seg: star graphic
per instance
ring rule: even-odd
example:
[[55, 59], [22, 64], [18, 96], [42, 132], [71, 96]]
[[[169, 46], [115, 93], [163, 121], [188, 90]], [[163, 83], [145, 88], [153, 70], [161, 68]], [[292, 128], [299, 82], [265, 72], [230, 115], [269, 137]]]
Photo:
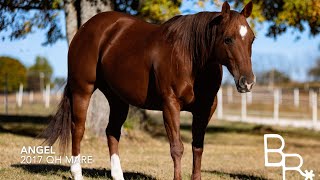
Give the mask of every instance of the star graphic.
[[305, 171], [305, 176], [304, 174], [305, 180], [313, 180], [313, 177], [316, 175], [313, 174], [313, 170], [310, 170], [310, 172], [306, 170]]

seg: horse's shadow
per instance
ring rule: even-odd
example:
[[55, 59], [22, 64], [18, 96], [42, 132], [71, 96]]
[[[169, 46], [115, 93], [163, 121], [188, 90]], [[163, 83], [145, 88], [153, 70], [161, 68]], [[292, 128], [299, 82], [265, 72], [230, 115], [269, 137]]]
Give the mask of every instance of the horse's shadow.
[[30, 137], [34, 138], [38, 138], [38, 135], [41, 134], [46, 127], [48, 123], [51, 116], [34, 116], [24, 115], [26, 116], [20, 115], [4, 115], [0, 114], [0, 133], [9, 133], [14, 134], [20, 136]]
[[[54, 174], [59, 175], [58, 171], [59, 172], [70, 172], [70, 167], [62, 165], [46, 164], [14, 164], [10, 167], [20, 168], [30, 173], [47, 175], [48, 174]], [[82, 168], [82, 172], [84, 177], [95, 178], [103, 178], [112, 179], [111, 175], [111, 171], [103, 168], [104, 169], [86, 168]], [[124, 172], [124, 178], [130, 180], [155, 180], [157, 179], [151, 176], [152, 175], [147, 175], [139, 172]], [[71, 179], [71, 175], [67, 177], [63, 175], [61, 175], [62, 180], [63, 179]]]

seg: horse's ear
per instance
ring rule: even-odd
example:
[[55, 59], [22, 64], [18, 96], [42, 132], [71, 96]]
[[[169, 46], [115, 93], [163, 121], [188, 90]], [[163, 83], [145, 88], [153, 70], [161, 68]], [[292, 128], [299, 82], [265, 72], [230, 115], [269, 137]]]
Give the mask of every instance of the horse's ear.
[[221, 15], [219, 15], [213, 18], [215, 19], [211, 20], [209, 24], [209, 25], [211, 29], [214, 25], [218, 25], [222, 22], [223, 16], [224, 15], [219, 14]]
[[222, 14], [229, 14], [230, 12], [230, 6], [228, 2], [226, 1], [225, 1], [222, 6], [222, 12], [221, 10]]
[[245, 16], [247, 18], [251, 15], [253, 7], [253, 4], [251, 0], [244, 8], [241, 12], [241, 14]]

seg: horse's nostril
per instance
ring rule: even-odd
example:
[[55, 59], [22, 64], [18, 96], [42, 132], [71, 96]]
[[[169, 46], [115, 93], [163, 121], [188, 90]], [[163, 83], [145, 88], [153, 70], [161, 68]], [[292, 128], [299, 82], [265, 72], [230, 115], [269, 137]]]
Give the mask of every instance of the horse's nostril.
[[246, 82], [246, 78], [243, 76], [241, 76], [239, 80], [239, 83], [240, 87], [245, 88], [247, 83]]

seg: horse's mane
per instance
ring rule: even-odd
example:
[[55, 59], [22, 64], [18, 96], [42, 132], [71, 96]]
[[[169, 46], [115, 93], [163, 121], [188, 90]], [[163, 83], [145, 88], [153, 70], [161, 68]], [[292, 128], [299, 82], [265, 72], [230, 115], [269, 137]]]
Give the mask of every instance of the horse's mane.
[[192, 15], [176, 16], [166, 22], [162, 25], [165, 36], [166, 39], [173, 44], [174, 48], [183, 54], [184, 58], [187, 58], [191, 60], [194, 70], [202, 67], [206, 62], [208, 60], [211, 46], [212, 38], [215, 38], [215, 31], [211, 30], [209, 25], [210, 23], [218, 13], [208, 12], [202, 12]]

